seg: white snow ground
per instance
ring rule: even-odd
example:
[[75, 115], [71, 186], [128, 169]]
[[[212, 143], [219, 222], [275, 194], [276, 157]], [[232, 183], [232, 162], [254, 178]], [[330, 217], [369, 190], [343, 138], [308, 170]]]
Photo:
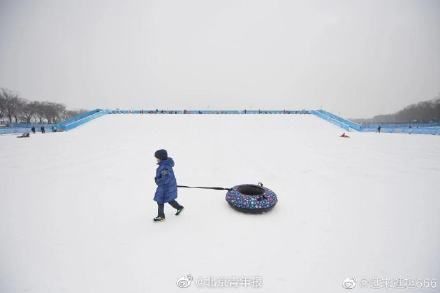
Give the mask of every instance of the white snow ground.
[[[341, 284], [346, 277], [356, 277], [358, 292], [383, 292], [376, 289], [358, 289], [362, 278], [440, 279], [440, 136], [361, 133], [350, 133], [351, 139], [338, 138], [341, 130], [313, 116], [269, 115], [228, 116], [190, 115], [108, 115], [67, 133], [35, 135], [28, 139], [17, 139], [13, 136], [0, 136], [0, 292], [184, 292], [347, 292]], [[179, 200], [186, 208], [181, 216], [175, 217], [170, 206], [166, 207], [167, 220], [162, 223], [153, 223], [152, 219], [156, 214], [156, 205], [153, 200], [155, 163], [153, 152], [165, 147], [176, 162], [175, 171], [179, 184], [229, 187], [237, 184], [262, 182], [278, 194], [280, 202], [271, 212], [261, 215], [247, 215], [235, 211], [227, 205], [224, 191], [198, 190], [179, 190]], [[213, 289], [197, 287], [196, 280], [211, 277], [217, 279], [255, 276], [263, 280], [262, 288]], [[175, 280], [189, 273], [196, 279], [188, 289], [177, 288]], [[439, 292], [439, 284], [436, 289], [413, 289], [409, 292]]]

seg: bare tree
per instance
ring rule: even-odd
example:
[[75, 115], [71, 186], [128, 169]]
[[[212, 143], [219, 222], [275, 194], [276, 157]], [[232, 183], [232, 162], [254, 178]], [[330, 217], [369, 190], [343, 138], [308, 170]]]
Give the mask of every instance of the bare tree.
[[24, 110], [28, 102], [26, 100], [19, 97], [17, 97], [14, 101], [15, 107], [13, 115], [14, 119], [15, 117], [15, 122], [17, 123], [21, 121], [23, 116]]
[[65, 105], [58, 103], [52, 103], [52, 108], [53, 106], [54, 112], [53, 123], [57, 123], [62, 121], [65, 117], [66, 108]]
[[19, 111], [22, 109], [24, 101], [23, 99], [19, 98], [18, 94], [15, 93], [9, 90], [2, 88], [1, 90], [1, 94], [5, 101], [4, 106], [5, 110], [5, 114], [8, 118], [10, 123], [14, 122], [12, 121], [14, 117], [17, 123], [18, 119]]
[[40, 105], [40, 111], [42, 115], [48, 123], [55, 123], [59, 122], [62, 118], [63, 114], [66, 110], [65, 106], [61, 104], [49, 102], [42, 102]]
[[0, 90], [0, 120], [6, 116], [6, 99], [7, 98], [3, 97], [3, 92], [4, 91]]
[[40, 123], [44, 123], [45, 117], [45, 110], [44, 106], [42, 102], [35, 102], [35, 115], [38, 120]]
[[415, 104], [410, 105], [399, 111], [393, 114], [379, 115], [374, 117], [370, 119], [356, 119], [354, 120], [360, 123], [401, 123], [424, 122], [440, 122], [440, 92], [434, 99], [420, 102]]
[[37, 112], [39, 104], [39, 102], [35, 102], [35, 101], [33, 102], [28, 102], [24, 105], [22, 113], [22, 117], [24, 118], [25, 122], [30, 123], [34, 120], [33, 119], [37, 117]]
[[35, 120], [41, 123], [57, 123], [83, 112], [86, 110], [72, 111], [68, 111], [64, 104], [49, 102], [40, 102], [36, 101], [30, 102], [27, 100], [20, 98], [17, 93], [1, 87], [0, 92], [0, 119], [7, 117], [11, 124], [15, 118], [15, 122], [25, 122], [30, 123]]

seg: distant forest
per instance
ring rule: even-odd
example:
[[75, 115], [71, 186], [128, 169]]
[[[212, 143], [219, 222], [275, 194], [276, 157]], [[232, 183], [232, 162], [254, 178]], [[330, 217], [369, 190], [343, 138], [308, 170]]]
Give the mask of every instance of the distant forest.
[[57, 123], [86, 111], [87, 110], [68, 110], [64, 104], [42, 101], [30, 101], [21, 97], [16, 93], [8, 89], [0, 88], [0, 124], [23, 123]]
[[427, 101], [423, 101], [415, 104], [412, 104], [397, 112], [393, 114], [377, 115], [372, 118], [368, 119], [353, 119], [354, 122], [361, 123], [405, 123], [440, 122], [440, 93], [436, 98]]

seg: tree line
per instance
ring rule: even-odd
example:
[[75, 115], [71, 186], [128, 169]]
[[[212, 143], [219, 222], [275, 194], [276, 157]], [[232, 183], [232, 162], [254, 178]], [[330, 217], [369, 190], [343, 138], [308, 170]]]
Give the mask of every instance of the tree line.
[[68, 110], [65, 105], [46, 101], [30, 101], [20, 97], [17, 93], [5, 88], [0, 88], [0, 122], [5, 120], [11, 123], [57, 123], [86, 111], [87, 110]]
[[363, 123], [411, 123], [440, 122], [440, 93], [436, 98], [427, 101], [423, 101], [415, 104], [412, 104], [397, 112], [392, 114], [380, 115], [375, 116], [370, 119], [355, 119], [356, 122]]

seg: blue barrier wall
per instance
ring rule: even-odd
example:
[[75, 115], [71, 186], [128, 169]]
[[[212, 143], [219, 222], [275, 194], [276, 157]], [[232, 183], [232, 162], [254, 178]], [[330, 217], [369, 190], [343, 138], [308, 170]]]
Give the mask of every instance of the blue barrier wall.
[[405, 128], [430, 127], [440, 127], [440, 122], [432, 122], [424, 123], [420, 122], [404, 123], [389, 123], [383, 122], [385, 123], [361, 123], [362, 127], [365, 128], [376, 128], [379, 126], [387, 125], [385, 126], [389, 127], [400, 128]]
[[36, 132], [41, 132], [41, 127], [43, 126], [46, 132], [53, 132], [53, 128], [54, 126], [56, 130], [58, 126], [58, 124], [43, 124], [37, 123], [39, 124], [23, 124], [19, 125], [15, 124], [14, 126], [2, 127], [0, 127], [0, 135], [5, 134], [11, 134], [24, 133], [28, 132], [31, 133], [31, 129], [34, 125]]
[[62, 122], [62, 124], [68, 124], [68, 123], [76, 121], [81, 119], [99, 112], [104, 111], [101, 109], [96, 109], [91, 111], [90, 111], [79, 114], [68, 119]]
[[[50, 132], [53, 125], [59, 131], [68, 131], [91, 121], [104, 115], [111, 114], [285, 114], [290, 115], [307, 114], [312, 114], [347, 131], [372, 132], [377, 132], [379, 125], [381, 126], [381, 132], [388, 133], [428, 134], [440, 135], [440, 123], [414, 124], [367, 124], [362, 125], [343, 118], [324, 110], [122, 110], [118, 109], [114, 110], [109, 110], [97, 109], [92, 111], [86, 112], [73, 117], [56, 125], [46, 124], [46, 130]], [[0, 128], [0, 134], [24, 133], [31, 131], [28, 124], [26, 128], [21, 125], [16, 125], [16, 127], [4, 127]], [[36, 127], [38, 131], [40, 127]]]
[[[420, 126], [420, 125], [416, 127], [399, 127], [389, 126], [385, 124], [381, 124], [381, 132], [384, 133], [397, 133], [418, 134], [425, 134], [440, 135], [440, 127], [429, 127]], [[362, 132], [378, 132], [378, 128], [376, 127], [370, 127], [366, 126], [361, 129]]]
[[122, 110], [116, 109], [118, 110], [105, 110], [110, 114], [311, 114], [311, 110]]
[[331, 113], [324, 110], [318, 110], [321, 114], [326, 115], [331, 118], [348, 127], [349, 129], [354, 130], [360, 131], [361, 129], [361, 125], [353, 122], [349, 120], [343, 118]]
[[80, 114], [70, 118], [69, 119], [57, 124], [16, 124], [11, 127], [6, 127], [0, 128], [0, 134], [15, 134], [20, 133], [31, 132], [31, 127], [34, 126], [37, 132], [40, 132], [40, 127], [44, 125], [46, 132], [53, 132], [54, 130], [59, 131], [67, 131], [75, 128], [92, 120], [100, 117], [108, 113], [107, 111], [99, 109], [94, 110]]
[[30, 128], [26, 128], [14, 127], [13, 128], [9, 127], [4, 127], [0, 128], [0, 135], [9, 134], [14, 134], [21, 133], [30, 132]]
[[348, 131], [353, 131], [351, 130], [360, 131], [361, 127], [357, 124], [350, 121], [337, 116], [323, 110], [314, 110], [310, 112], [316, 116], [344, 129]]
[[63, 122], [58, 125], [58, 128], [63, 131], [66, 131], [71, 130], [79, 126], [91, 121], [104, 115], [108, 114], [108, 111], [99, 109], [94, 110], [89, 112], [83, 113]]
[[340, 117], [329, 112], [322, 110], [315, 110], [311, 113], [348, 131], [373, 132], [378, 132], [378, 127], [381, 126], [381, 132], [386, 133], [397, 133], [420, 134], [425, 134], [440, 135], [440, 127], [439, 123], [423, 123], [411, 124], [407, 123], [401, 124], [392, 123], [374, 124], [368, 124], [362, 125]]

